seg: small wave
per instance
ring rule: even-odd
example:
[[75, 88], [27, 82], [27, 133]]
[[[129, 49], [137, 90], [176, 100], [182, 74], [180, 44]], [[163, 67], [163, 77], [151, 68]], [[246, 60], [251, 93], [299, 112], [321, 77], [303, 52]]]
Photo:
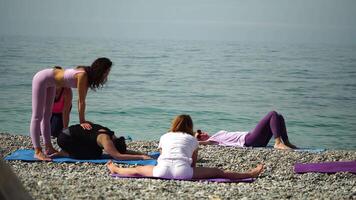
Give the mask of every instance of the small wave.
[[106, 115], [127, 115], [130, 113], [123, 111], [116, 111], [111, 109], [109, 110], [101, 110], [97, 109], [99, 110], [91, 111], [89, 112], [93, 114]]
[[201, 49], [195, 48], [191, 49], [185, 49], [186, 52], [197, 52], [201, 51]]
[[125, 58], [136, 59], [144, 59], [142, 60], [147, 59], [156, 59], [167, 58], [170, 56], [166, 55], [161, 55], [159, 56], [128, 56]]
[[234, 55], [228, 54], [227, 54], [222, 57], [229, 58], [234, 57]]

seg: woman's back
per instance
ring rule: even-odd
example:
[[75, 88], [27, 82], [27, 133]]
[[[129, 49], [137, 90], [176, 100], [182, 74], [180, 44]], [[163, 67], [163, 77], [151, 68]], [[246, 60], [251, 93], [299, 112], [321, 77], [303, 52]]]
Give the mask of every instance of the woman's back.
[[[111, 137], [114, 133], [109, 129], [100, 125], [96, 124], [92, 124], [92, 130], [86, 130], [81, 127], [80, 124], [70, 126], [68, 129], [63, 130], [57, 139], [58, 145], [69, 154], [69, 156], [74, 158], [81, 159], [96, 159], [102, 155], [102, 149], [97, 142], [97, 138], [99, 134], [106, 134]], [[106, 130], [104, 131], [98, 131], [100, 130]]]
[[189, 134], [181, 132], [169, 132], [160, 137], [159, 148], [161, 148], [161, 154], [158, 159], [158, 164], [154, 168], [152, 173], [154, 177], [156, 177], [186, 179], [192, 178], [193, 174], [192, 161], [193, 161], [192, 157], [193, 153], [198, 147], [198, 143], [195, 137]]
[[158, 160], [179, 160], [188, 161], [191, 165], [192, 159], [192, 155], [194, 151], [198, 148], [198, 142], [195, 137], [192, 136], [186, 133], [178, 132], [169, 132], [160, 137], [159, 148], [161, 148], [162, 149], [161, 154]]

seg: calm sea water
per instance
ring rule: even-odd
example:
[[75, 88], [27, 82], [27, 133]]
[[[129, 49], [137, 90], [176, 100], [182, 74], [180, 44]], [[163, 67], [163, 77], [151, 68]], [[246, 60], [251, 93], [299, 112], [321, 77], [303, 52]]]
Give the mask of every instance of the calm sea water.
[[[87, 119], [111, 128], [118, 134], [129, 135], [135, 140], [146, 140], [157, 139], [168, 130], [172, 119], [179, 114], [186, 113], [191, 115], [196, 127], [214, 133], [222, 129], [234, 131], [250, 131], [264, 115], [273, 109], [284, 115], [291, 141], [300, 146], [309, 147], [322, 147], [332, 149], [356, 149], [356, 46], [317, 44], [291, 44], [202, 41], [159, 41], [155, 40], [129, 41], [110, 39], [95, 39], [28, 37], [13, 37], [1, 36], [0, 44], [0, 131], [28, 135], [31, 112], [31, 77], [39, 70], [57, 65], [69, 68], [78, 65], [89, 65], [98, 57], [104, 56], [110, 58], [114, 63], [107, 86], [96, 92], [90, 91], [87, 98]], [[76, 90], [70, 124], [78, 123], [76, 100]]]

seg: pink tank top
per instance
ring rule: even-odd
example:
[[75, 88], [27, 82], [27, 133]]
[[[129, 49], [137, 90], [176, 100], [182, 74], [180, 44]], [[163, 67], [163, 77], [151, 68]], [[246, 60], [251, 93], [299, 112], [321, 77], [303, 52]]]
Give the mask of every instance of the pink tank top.
[[64, 85], [67, 87], [73, 88], [77, 88], [77, 81], [74, 76], [78, 73], [83, 72], [84, 72], [83, 70], [79, 69], [66, 69], [64, 72], [64, 78], [63, 76], [64, 81]]
[[64, 94], [63, 96], [64, 90], [62, 89], [61, 93], [60, 91], [60, 96], [56, 99], [55, 100], [53, 104], [52, 111], [52, 113], [62, 113], [64, 108]]

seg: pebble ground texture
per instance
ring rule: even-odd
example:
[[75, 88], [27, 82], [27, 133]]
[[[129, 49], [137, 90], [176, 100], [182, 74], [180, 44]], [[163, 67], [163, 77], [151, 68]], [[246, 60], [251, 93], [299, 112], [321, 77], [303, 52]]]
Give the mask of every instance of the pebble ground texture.
[[[105, 165], [85, 163], [66, 163], [36, 162], [30, 163], [19, 161], [10, 161], [6, 162], [18, 176], [25, 188], [34, 199], [166, 199], [356, 199], [356, 175], [349, 173], [323, 174], [317, 173], [295, 174], [293, 170], [294, 163], [356, 160], [356, 151], [347, 151], [341, 150], [316, 153], [286, 151], [271, 149], [242, 149], [230, 147], [210, 146], [203, 146], [199, 151], [198, 166], [217, 167], [230, 170], [245, 171], [261, 163], [265, 163], [265, 169], [262, 175], [253, 183], [216, 183], [143, 179], [115, 179], [109, 176], [109, 172]], [[2, 158], [19, 148], [32, 148], [30, 137], [0, 133], [0, 157]], [[144, 152], [157, 151], [158, 141], [136, 141], [128, 144], [129, 149]]]

